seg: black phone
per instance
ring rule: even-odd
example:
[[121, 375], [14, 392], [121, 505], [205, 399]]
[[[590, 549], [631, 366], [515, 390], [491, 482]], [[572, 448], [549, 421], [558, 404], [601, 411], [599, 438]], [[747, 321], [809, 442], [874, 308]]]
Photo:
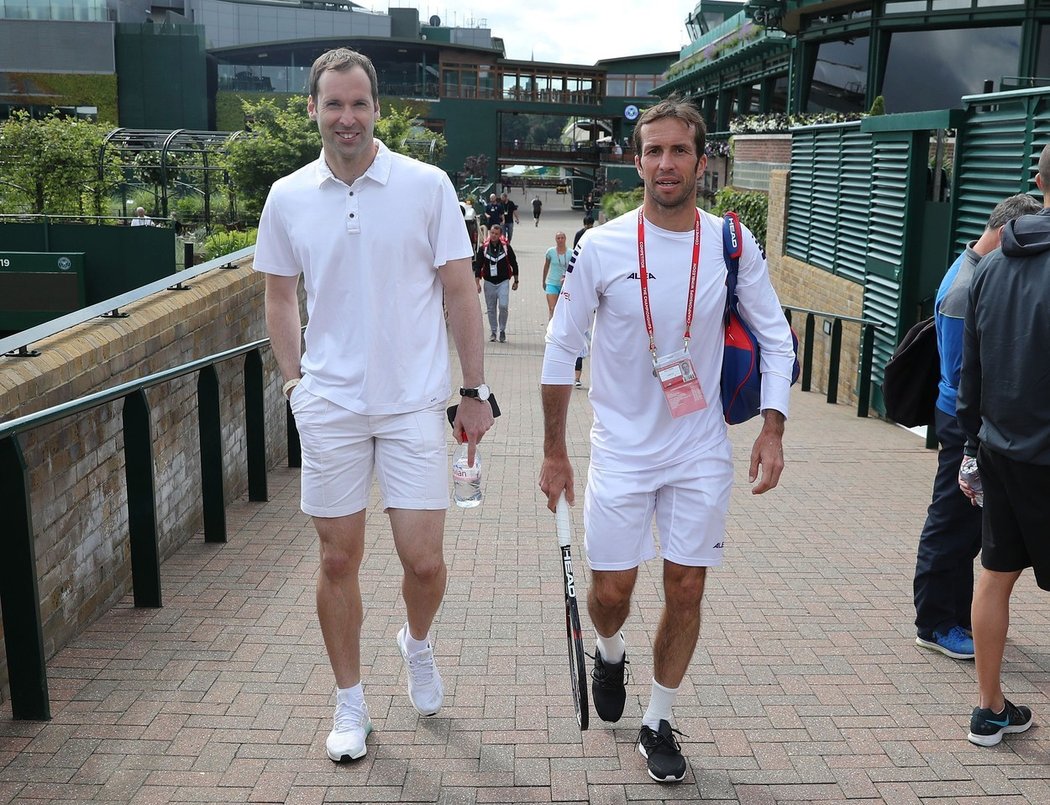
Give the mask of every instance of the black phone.
[[[492, 409], [493, 417], [497, 418], [502, 414], [494, 395], [490, 394], [488, 401]], [[458, 404], [453, 405], [448, 407], [446, 413], [451, 427], [454, 423], [458, 408]]]

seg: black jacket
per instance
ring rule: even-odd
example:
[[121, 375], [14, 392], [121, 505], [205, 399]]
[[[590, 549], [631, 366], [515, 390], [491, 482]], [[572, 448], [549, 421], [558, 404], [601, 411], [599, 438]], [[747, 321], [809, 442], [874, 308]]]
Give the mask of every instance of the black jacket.
[[972, 454], [979, 443], [1016, 461], [1050, 466], [1050, 209], [1006, 223], [1000, 248], [983, 258], [975, 271], [965, 317], [962, 366], [956, 418], [968, 439], [967, 453]]
[[[510, 244], [502, 239], [494, 245], [487, 237], [479, 247], [474, 259], [474, 270], [477, 277], [493, 283], [499, 283], [511, 278], [518, 278], [518, 265], [515, 253]], [[495, 275], [491, 269], [491, 265], [495, 265]]]

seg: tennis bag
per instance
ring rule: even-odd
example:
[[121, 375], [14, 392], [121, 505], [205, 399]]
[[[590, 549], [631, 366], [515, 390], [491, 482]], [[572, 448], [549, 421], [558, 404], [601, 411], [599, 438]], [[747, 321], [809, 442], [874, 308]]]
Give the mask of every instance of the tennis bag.
[[[723, 249], [727, 272], [727, 296], [724, 317], [725, 338], [721, 382], [721, 397], [725, 421], [731, 425], [742, 423], [756, 416], [760, 412], [761, 390], [760, 357], [759, 344], [751, 329], [739, 314], [736, 288], [739, 263], [743, 248], [742, 229], [736, 212], [726, 212], [723, 221]], [[800, 372], [797, 335], [792, 327], [793, 348], [795, 355], [791, 383], [797, 382]]]
[[883, 397], [887, 417], [900, 424], [909, 427], [932, 424], [934, 420], [934, 408], [939, 391], [940, 373], [940, 362], [934, 317], [919, 322], [910, 329], [885, 366], [883, 386]]

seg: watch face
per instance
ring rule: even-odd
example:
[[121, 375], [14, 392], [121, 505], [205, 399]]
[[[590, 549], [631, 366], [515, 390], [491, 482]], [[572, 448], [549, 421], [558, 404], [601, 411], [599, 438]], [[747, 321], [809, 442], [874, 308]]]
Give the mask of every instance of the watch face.
[[481, 384], [477, 389], [477, 397], [481, 400], [486, 402], [489, 398], [491, 393], [489, 387], [485, 384]]

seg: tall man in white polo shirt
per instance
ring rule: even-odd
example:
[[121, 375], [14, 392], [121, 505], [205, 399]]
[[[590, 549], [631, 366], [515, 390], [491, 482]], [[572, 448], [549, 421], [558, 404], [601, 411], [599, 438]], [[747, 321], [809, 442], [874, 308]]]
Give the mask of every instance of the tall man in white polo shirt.
[[[650, 702], [642, 720], [638, 746], [653, 780], [676, 783], [685, 777], [686, 765], [672, 727], [672, 706], [698, 640], [706, 568], [721, 565], [732, 476], [731, 451], [720, 401], [720, 377], [724, 340], [722, 318], [726, 298], [721, 219], [696, 209], [696, 188], [706, 166], [704, 123], [696, 108], [683, 101], [667, 100], [645, 111], [635, 129], [636, 168], [644, 183], [643, 207], [590, 232], [575, 252], [547, 333], [542, 379], [545, 438], [540, 484], [552, 510], [562, 492], [574, 502], [573, 472], [566, 447], [565, 427], [576, 356], [582, 351], [593, 318], [590, 402], [594, 413], [590, 463], [584, 508], [585, 545], [592, 576], [587, 605], [599, 642], [591, 681], [595, 708], [603, 721], [619, 721], [626, 701], [626, 648], [620, 629], [626, 621], [640, 563], [656, 556], [651, 527], [655, 517], [662, 555], [665, 604], [655, 638]], [[791, 334], [770, 281], [762, 251], [749, 232], [745, 234], [737, 287], [741, 309], [761, 343], [763, 426], [752, 450], [749, 477], [755, 495], [776, 487], [783, 468], [782, 441], [794, 355]]]
[[[318, 617], [337, 685], [334, 725], [325, 746], [335, 762], [364, 756], [371, 725], [363, 694], [360, 641], [363, 606], [358, 574], [364, 551], [365, 514], [373, 472], [377, 478], [404, 573], [402, 589], [408, 620], [397, 636], [397, 645], [407, 665], [409, 698], [422, 716], [436, 714], [443, 701], [443, 683], [435, 665], [429, 631], [447, 583], [441, 543], [449, 492], [443, 415], [449, 392], [449, 358], [441, 295], [462, 367], [464, 389], [453, 430], [468, 441], [470, 455], [493, 421], [483, 374], [482, 324], [471, 267], [472, 251], [452, 185], [441, 170], [392, 153], [372, 133], [380, 112], [376, 74], [368, 58], [345, 48], [319, 56], [311, 71], [308, 113], [318, 124], [323, 146], [321, 158], [273, 184], [261, 218], [254, 268], [266, 274], [266, 318], [274, 352], [302, 442], [302, 510], [311, 517], [319, 536], [321, 562], [317, 588]], [[309, 320], [302, 352], [297, 288], [302, 274]]]

